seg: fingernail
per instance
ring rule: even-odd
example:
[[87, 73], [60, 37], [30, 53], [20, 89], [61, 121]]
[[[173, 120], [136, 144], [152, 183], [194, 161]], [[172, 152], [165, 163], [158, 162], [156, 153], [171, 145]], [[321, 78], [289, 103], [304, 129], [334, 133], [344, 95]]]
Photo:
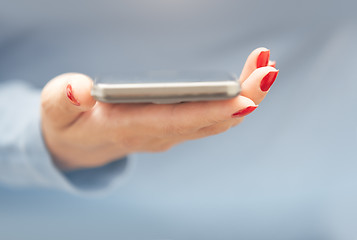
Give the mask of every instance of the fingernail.
[[72, 87], [69, 83], [66, 88], [66, 93], [68, 98], [71, 102], [73, 104], [77, 106], [80, 106], [80, 104], [78, 100], [74, 97]]
[[270, 65], [272, 67], [276, 68], [276, 61], [272, 61]]
[[268, 91], [271, 86], [274, 82], [278, 74], [279, 70], [270, 72], [261, 80], [260, 87], [263, 92]]
[[262, 51], [259, 55], [257, 59], [257, 68], [264, 67], [266, 67], [268, 65], [270, 54], [270, 50], [266, 50], [268, 51]]
[[232, 115], [233, 118], [236, 118], [245, 116], [249, 114], [255, 110], [258, 106], [258, 105], [256, 106], [250, 106], [246, 108], [240, 110], [233, 114]]

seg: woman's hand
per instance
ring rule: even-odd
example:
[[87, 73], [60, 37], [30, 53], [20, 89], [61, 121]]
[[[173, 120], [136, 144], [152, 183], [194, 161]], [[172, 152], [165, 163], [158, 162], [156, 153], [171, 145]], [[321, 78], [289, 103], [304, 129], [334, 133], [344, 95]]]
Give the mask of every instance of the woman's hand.
[[253, 51], [248, 58], [240, 77], [242, 91], [240, 95], [230, 100], [159, 105], [153, 104], [109, 104], [97, 102], [91, 97], [90, 92], [92, 85], [92, 80], [87, 76], [76, 73], [69, 73], [58, 76], [49, 82], [42, 91], [42, 125], [43, 135], [48, 148], [52, 155], [55, 163], [58, 167], [65, 170], [100, 166], [134, 152], [155, 152], [164, 151], [177, 144], [187, 140], [198, 139], [223, 132], [243, 121], [245, 115], [251, 113], [264, 98], [279, 72], [273, 67], [276, 63], [269, 61], [269, 50], [262, 47]]

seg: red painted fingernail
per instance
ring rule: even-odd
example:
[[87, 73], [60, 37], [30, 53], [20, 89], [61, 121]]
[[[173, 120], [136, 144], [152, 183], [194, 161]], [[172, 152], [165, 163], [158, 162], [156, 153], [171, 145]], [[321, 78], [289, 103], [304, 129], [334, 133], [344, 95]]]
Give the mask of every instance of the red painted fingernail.
[[276, 68], [276, 61], [271, 61], [273, 62], [269, 65], [272, 67]]
[[275, 71], [273, 71], [268, 73], [261, 81], [260, 86], [261, 90], [265, 92], [266, 91], [268, 91], [271, 86], [274, 82], [278, 74], [279, 70]]
[[259, 55], [257, 59], [257, 68], [264, 67], [266, 67], [268, 65], [269, 61], [270, 54], [270, 50], [266, 50], [268, 51], [262, 51]]
[[232, 117], [236, 118], [238, 117], [242, 117], [247, 115], [254, 111], [258, 106], [247, 106], [249, 107], [240, 110], [233, 114], [232, 113]]
[[80, 104], [78, 100], [74, 97], [72, 87], [69, 83], [66, 88], [66, 93], [68, 98], [71, 102], [73, 104], [77, 106], [80, 106]]

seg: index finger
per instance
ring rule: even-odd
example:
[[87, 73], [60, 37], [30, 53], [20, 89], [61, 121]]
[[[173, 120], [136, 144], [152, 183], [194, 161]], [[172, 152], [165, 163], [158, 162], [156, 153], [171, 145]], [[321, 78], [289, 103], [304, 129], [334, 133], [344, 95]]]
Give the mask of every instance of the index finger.
[[238, 96], [232, 99], [216, 101], [196, 102], [191, 102], [176, 104], [161, 105], [151, 104], [141, 107], [141, 109], [136, 109], [134, 116], [131, 119], [133, 124], [140, 126], [145, 126], [151, 129], [152, 134], [167, 136], [187, 135], [193, 133], [199, 129], [232, 119], [232, 117], [236, 117], [234, 114], [251, 106], [256, 106], [252, 100], [243, 96]]

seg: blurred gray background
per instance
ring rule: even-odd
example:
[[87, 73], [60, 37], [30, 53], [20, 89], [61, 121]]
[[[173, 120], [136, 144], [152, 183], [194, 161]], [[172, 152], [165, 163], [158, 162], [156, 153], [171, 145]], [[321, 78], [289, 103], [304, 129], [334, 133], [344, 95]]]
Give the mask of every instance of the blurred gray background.
[[275, 60], [280, 71], [277, 81], [260, 107], [239, 126], [221, 135], [182, 144], [165, 153], [155, 154], [139, 154], [132, 156], [136, 165], [126, 183], [109, 193], [94, 197], [77, 196], [49, 189], [20, 189], [4, 186], [0, 188], [0, 239], [154, 239], [158, 240], [201, 239], [347, 239], [357, 239], [356, 163], [357, 135], [356, 80], [357, 54], [357, 2], [350, 0], [335, 1], [231, 0], [182, 0], [112, 1], [74, 0], [50, 1], [0, 0], [0, 80], [21, 79], [41, 88], [49, 80], [60, 73], [73, 71], [95, 76], [130, 70], [183, 69], [217, 69], [240, 73], [247, 56], [256, 47], [264, 46], [271, 49], [271, 58]]

